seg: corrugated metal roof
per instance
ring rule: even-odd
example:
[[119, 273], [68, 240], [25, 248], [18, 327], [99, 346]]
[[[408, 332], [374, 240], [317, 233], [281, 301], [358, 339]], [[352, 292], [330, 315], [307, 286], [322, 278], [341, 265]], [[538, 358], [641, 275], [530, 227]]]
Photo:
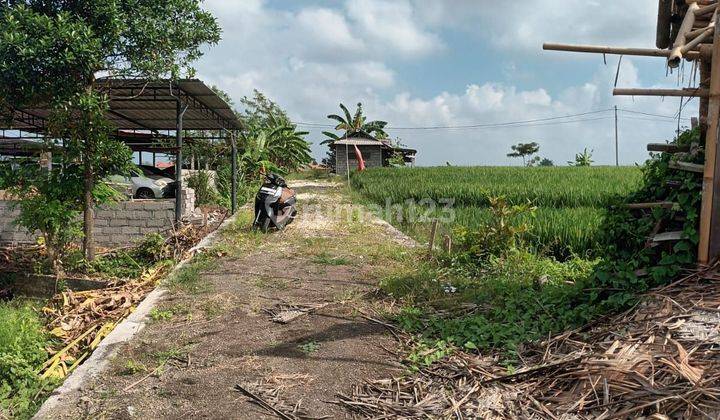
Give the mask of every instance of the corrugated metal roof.
[[365, 139], [359, 138], [361, 139], [344, 139], [336, 141], [332, 144], [337, 145], [343, 145], [372, 146], [389, 147], [388, 145], [380, 141], [376, 140]]
[[[241, 128], [241, 123], [230, 106], [211, 89], [200, 80], [188, 79], [172, 82], [168, 80], [153, 81], [136, 79], [116, 79], [107, 78], [96, 81], [96, 88], [110, 97], [110, 110], [106, 116], [119, 130], [176, 130], [177, 98], [188, 107], [183, 119], [183, 130], [220, 130], [224, 129], [235, 130]], [[9, 129], [33, 131], [45, 129], [50, 110], [46, 107], [15, 110], [10, 126], [0, 117], [0, 129]]]

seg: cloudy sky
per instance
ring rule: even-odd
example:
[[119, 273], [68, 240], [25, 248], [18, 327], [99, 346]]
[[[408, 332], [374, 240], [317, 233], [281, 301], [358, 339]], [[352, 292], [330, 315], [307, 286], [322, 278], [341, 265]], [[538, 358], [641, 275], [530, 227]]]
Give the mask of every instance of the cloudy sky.
[[[645, 160], [645, 144], [670, 139], [679, 122], [630, 112], [675, 116], [680, 108], [680, 98], [613, 98], [612, 93], [619, 57], [594, 55], [542, 51], [542, 42], [556, 42], [653, 47], [658, 0], [560, 2], [548, 0], [509, 2], [501, 8], [492, 0], [206, 0], [204, 6], [216, 14], [224, 30], [223, 42], [209, 49], [197, 66], [201, 78], [226, 90], [236, 100], [259, 89], [281, 105], [297, 123], [328, 124], [327, 114], [339, 112], [339, 102], [351, 106], [362, 101], [369, 118], [389, 121], [391, 136], [420, 151], [419, 165], [504, 165], [521, 163], [506, 157], [512, 143], [535, 141], [541, 145], [541, 155], [563, 165], [586, 147], [593, 150], [597, 164], [614, 164], [614, 114], [607, 110], [617, 105], [620, 111], [620, 153], [622, 165]], [[676, 87], [689, 84], [693, 73], [689, 65], [681, 72], [668, 73], [663, 59], [624, 57], [620, 69], [618, 87]], [[325, 155], [320, 129], [307, 126], [317, 159]], [[487, 125], [578, 115], [584, 116], [497, 127]], [[684, 108], [682, 118], [696, 115], [697, 105], [693, 101]], [[473, 128], [417, 129], [435, 127], [486, 126]]]

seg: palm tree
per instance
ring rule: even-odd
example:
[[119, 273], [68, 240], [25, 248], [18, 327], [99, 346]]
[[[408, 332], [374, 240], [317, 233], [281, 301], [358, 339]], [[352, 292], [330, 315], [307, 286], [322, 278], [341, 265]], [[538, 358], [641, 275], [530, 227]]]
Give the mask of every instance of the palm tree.
[[343, 112], [344, 116], [333, 114], [327, 117], [339, 123], [334, 130], [344, 132], [343, 137], [331, 132], [323, 132], [323, 134], [329, 138], [321, 143], [328, 144], [346, 138], [361, 137], [378, 140], [383, 140], [388, 138], [388, 134], [384, 131], [388, 123], [384, 121], [370, 121], [369, 123], [363, 113], [362, 103], [357, 103], [357, 109], [353, 117], [346, 106], [341, 103], [340, 106]]

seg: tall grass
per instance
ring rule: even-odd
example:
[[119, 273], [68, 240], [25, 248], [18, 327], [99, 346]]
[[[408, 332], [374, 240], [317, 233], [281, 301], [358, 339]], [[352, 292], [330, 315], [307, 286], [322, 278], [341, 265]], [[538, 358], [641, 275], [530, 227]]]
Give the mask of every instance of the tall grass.
[[389, 168], [375, 169], [355, 174], [352, 180], [353, 186], [373, 201], [385, 204], [387, 198], [398, 204], [408, 199], [421, 200], [427, 198], [435, 200], [453, 198], [457, 206], [483, 207], [488, 205], [487, 196], [505, 196], [512, 204], [521, 204], [530, 201], [536, 206], [547, 207], [602, 207], [610, 205], [615, 197], [625, 195], [638, 189], [642, 176], [640, 169], [633, 167], [543, 167], [535, 168], [513, 167], [439, 167], [435, 168]]
[[[391, 168], [375, 169], [355, 174], [352, 179], [353, 187], [369, 201], [385, 207], [388, 203], [402, 204], [410, 200], [417, 202], [427, 199], [438, 201], [449, 199], [454, 201], [455, 226], [462, 226], [473, 229], [488, 221], [490, 217], [488, 197], [505, 196], [511, 204], [524, 204], [529, 202], [538, 208], [527, 239], [537, 251], [564, 259], [574, 254], [594, 254], [599, 250], [598, 233], [607, 209], [620, 197], [628, 195], [639, 187], [642, 176], [640, 169], [633, 167], [561, 167], [539, 168], [504, 167], [440, 167], [436, 168]], [[417, 239], [425, 240], [428, 230], [427, 222], [397, 221], [390, 220]], [[430, 216], [440, 216], [439, 212]]]

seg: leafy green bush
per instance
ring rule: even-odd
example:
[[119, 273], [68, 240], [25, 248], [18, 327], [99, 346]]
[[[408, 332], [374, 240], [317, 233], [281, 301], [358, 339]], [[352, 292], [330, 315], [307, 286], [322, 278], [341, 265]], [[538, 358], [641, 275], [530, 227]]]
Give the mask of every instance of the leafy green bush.
[[469, 252], [478, 258], [483, 259], [493, 256], [501, 256], [516, 250], [524, 245], [524, 236], [530, 229], [530, 224], [527, 219], [521, 219], [521, 216], [533, 217], [536, 209], [529, 204], [517, 205], [509, 205], [505, 197], [489, 197], [491, 216], [489, 221], [472, 230], [461, 228], [456, 229], [456, 236], [460, 244]]
[[[641, 187], [623, 198], [617, 197], [607, 214], [600, 239], [602, 259], [590, 260], [573, 257], [563, 263], [518, 245], [519, 241], [501, 241], [498, 248], [481, 233], [464, 237], [471, 246], [462, 248], [462, 252], [440, 258], [438, 266], [427, 265], [419, 269], [393, 276], [383, 281], [382, 288], [388, 293], [403, 300], [406, 309], [398, 316], [398, 322], [406, 329], [423, 336], [423, 346], [446, 355], [448, 345], [473, 350], [502, 349], [511, 357], [521, 344], [541, 339], [549, 334], [582, 325], [604, 313], [623, 309], [635, 301], [639, 293], [672, 280], [688, 265], [695, 262], [698, 239], [697, 228], [701, 194], [701, 180], [699, 174], [669, 169], [671, 159], [703, 164], [703, 151], [698, 147], [699, 131], [692, 130], [682, 133], [676, 140], [677, 144], [691, 146], [690, 153], [683, 155], [658, 154], [652, 157], [642, 170], [643, 178]], [[651, 233], [661, 220], [665, 230], [682, 230], [684, 235], [681, 241], [667, 245], [645, 247]], [[658, 208], [647, 211], [630, 210], [623, 203], [656, 202], [661, 201], [678, 203], [671, 208]], [[483, 222], [486, 230], [503, 219], [493, 210], [490, 217], [496, 221]], [[500, 238], [511, 237], [516, 233], [510, 226]], [[421, 361], [435, 360], [427, 355]], [[476, 249], [487, 258], [477, 258], [478, 253]]]
[[48, 356], [46, 348], [52, 344], [44, 330], [43, 325], [37, 313], [29, 306], [5, 303], [0, 303], [0, 417], [13, 418], [28, 418], [34, 413], [41, 401], [37, 399], [38, 394], [48, 391], [52, 384], [40, 379], [37, 372]]

